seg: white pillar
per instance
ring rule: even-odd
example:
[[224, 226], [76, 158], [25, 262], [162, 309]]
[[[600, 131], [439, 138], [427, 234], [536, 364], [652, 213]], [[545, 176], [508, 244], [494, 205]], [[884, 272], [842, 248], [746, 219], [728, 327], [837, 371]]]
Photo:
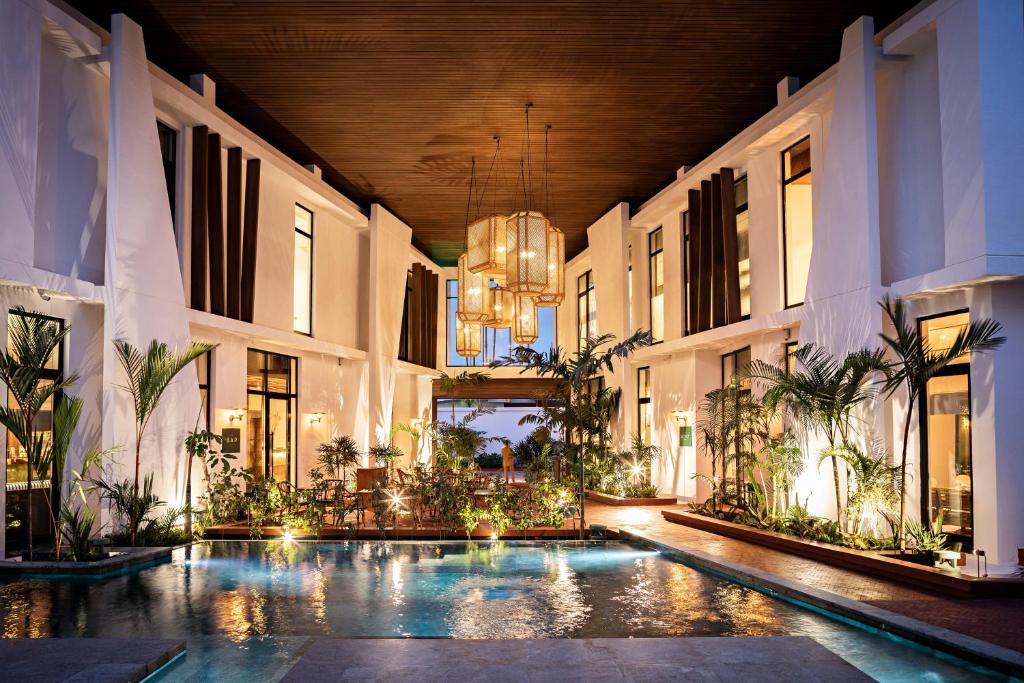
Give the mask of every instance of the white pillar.
[[[134, 469], [134, 421], [130, 398], [119, 387], [126, 380], [113, 352], [113, 340], [122, 338], [143, 349], [153, 338], [181, 349], [191, 340], [159, 146], [149, 69], [141, 27], [123, 15], [114, 15], [111, 22], [110, 61], [110, 107], [107, 197], [106, 257], [104, 279], [104, 395], [103, 446], [123, 448], [112, 476], [132, 478]], [[184, 371], [171, 383], [150, 423], [142, 448], [140, 475], [154, 474], [155, 492], [172, 505], [181, 505], [184, 484], [183, 441], [186, 432], [194, 426], [200, 407], [196, 372]]]

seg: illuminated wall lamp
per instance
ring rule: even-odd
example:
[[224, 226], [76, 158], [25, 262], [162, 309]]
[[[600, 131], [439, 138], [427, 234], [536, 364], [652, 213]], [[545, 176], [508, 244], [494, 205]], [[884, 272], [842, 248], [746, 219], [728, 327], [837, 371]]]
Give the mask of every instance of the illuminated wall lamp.
[[325, 414], [322, 412], [316, 412], [309, 415], [309, 420], [310, 426], [320, 424]]
[[228, 411], [228, 419], [229, 425], [234, 423], [236, 421], [242, 421], [245, 415], [245, 410], [241, 408], [236, 408]]
[[676, 422], [680, 426], [689, 426], [689, 413], [686, 411], [676, 410], [671, 413]]

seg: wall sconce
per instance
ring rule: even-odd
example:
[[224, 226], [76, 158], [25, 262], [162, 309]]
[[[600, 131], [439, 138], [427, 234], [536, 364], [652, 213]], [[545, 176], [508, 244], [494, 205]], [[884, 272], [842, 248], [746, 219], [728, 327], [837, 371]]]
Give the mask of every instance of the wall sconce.
[[673, 411], [672, 415], [676, 422], [680, 426], [688, 426], [689, 422], [689, 412], [677, 410]]
[[229, 425], [234, 423], [236, 421], [242, 421], [245, 415], [245, 410], [241, 408], [236, 408], [228, 411], [228, 419]]
[[315, 425], [321, 423], [324, 416], [324, 412], [315, 412], [310, 415], [309, 420], [310, 426]]

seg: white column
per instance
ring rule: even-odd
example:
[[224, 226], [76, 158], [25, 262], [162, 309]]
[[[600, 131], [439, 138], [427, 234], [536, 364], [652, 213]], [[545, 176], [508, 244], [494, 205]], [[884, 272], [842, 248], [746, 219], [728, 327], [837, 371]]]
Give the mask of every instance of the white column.
[[[132, 477], [134, 469], [134, 421], [130, 398], [119, 387], [125, 379], [113, 352], [113, 340], [122, 338], [143, 349], [153, 338], [181, 349], [191, 340], [159, 147], [149, 69], [141, 27], [123, 15], [115, 15], [111, 21], [110, 62], [110, 108], [107, 195], [107, 219], [104, 299], [105, 309], [103, 349], [104, 399], [103, 446], [123, 448], [112, 476]], [[170, 504], [181, 505], [184, 484], [183, 441], [186, 432], [194, 427], [200, 408], [196, 373], [185, 369], [166, 391], [160, 407], [152, 418], [143, 444], [140, 477], [153, 473], [156, 493]]]
[[411, 229], [380, 205], [373, 204], [369, 221], [370, 240], [369, 293], [369, 405], [370, 445], [389, 441], [394, 401], [398, 351], [407, 271], [410, 265]]
[[[620, 341], [629, 335], [628, 252], [630, 223], [628, 205], [621, 202], [588, 228], [588, 240], [595, 290], [597, 313], [597, 326], [599, 334], [612, 334]], [[613, 440], [616, 446], [625, 447], [634, 428], [634, 418], [636, 410], [635, 379], [628, 362], [617, 360], [614, 373], [605, 373], [607, 386], [622, 389], [618, 419], [612, 427]], [[634, 291], [634, 297], [640, 295], [638, 291]]]

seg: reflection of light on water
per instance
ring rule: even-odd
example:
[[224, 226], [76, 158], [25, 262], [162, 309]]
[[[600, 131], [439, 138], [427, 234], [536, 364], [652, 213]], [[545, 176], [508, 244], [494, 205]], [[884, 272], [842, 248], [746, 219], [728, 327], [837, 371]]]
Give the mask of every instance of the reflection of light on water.
[[45, 583], [34, 582], [20, 586], [16, 584], [0, 585], [0, 604], [4, 609], [3, 638], [19, 637], [39, 638], [51, 636], [50, 625], [50, 617], [52, 606], [49, 592], [44, 589]]

